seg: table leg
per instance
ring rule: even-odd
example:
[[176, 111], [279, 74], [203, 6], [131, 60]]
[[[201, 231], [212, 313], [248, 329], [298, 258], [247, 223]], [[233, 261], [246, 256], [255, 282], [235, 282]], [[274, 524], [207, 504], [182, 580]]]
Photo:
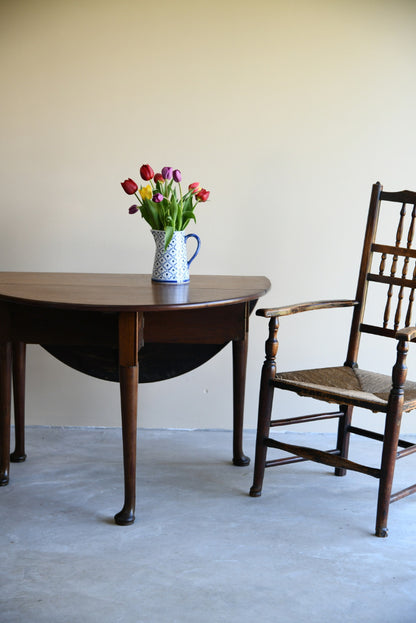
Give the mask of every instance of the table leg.
[[21, 462], [26, 459], [25, 448], [25, 431], [24, 427], [25, 415], [25, 378], [26, 356], [26, 344], [21, 342], [15, 342], [12, 347], [12, 358], [14, 411], [15, 433], [15, 450], [10, 456], [11, 462]]
[[233, 341], [233, 464], [239, 466], [247, 466], [250, 462], [250, 458], [244, 455], [242, 444], [243, 436], [244, 403], [245, 393], [246, 367], [247, 362], [248, 342], [248, 332], [246, 332], [244, 340], [237, 340]]
[[143, 319], [142, 315], [135, 312], [122, 312], [119, 317], [119, 365], [123, 449], [124, 481], [124, 505], [121, 511], [115, 515], [114, 519], [117, 525], [129, 525], [135, 522], [136, 472], [137, 402], [138, 390], [138, 351], [141, 346], [141, 339]]
[[9, 480], [10, 454], [10, 434], [11, 412], [11, 342], [0, 343], [0, 486], [4, 486], [8, 484]]

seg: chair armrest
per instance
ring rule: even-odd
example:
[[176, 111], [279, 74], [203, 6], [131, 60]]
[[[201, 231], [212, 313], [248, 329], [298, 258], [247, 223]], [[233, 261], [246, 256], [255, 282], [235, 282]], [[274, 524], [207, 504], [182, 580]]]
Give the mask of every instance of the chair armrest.
[[416, 327], [404, 327], [406, 328], [399, 329], [396, 333], [395, 337], [399, 340], [412, 341], [416, 338]]
[[268, 318], [290, 315], [302, 312], [323, 309], [354, 306], [358, 305], [358, 301], [352, 300], [327, 300], [323, 301], [307, 302], [298, 304], [273, 308], [264, 308], [256, 310], [256, 315]]

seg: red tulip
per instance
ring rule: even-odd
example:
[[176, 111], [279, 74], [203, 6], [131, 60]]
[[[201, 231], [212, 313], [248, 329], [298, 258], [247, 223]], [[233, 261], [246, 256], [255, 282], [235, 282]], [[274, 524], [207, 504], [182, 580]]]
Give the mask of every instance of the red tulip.
[[196, 196], [197, 200], [201, 202], [205, 202], [208, 200], [210, 193], [210, 192], [205, 189], [201, 189], [197, 194]]
[[131, 195], [137, 192], [138, 188], [137, 184], [130, 177], [123, 182], [121, 184], [125, 192], [129, 195]]
[[195, 183], [191, 183], [188, 187], [188, 190], [192, 191], [194, 194], [200, 190], [200, 186], [199, 182], [193, 182]]
[[147, 164], [145, 164], [140, 167], [140, 174], [143, 180], [147, 181], [151, 180], [154, 176], [154, 172], [152, 168]]

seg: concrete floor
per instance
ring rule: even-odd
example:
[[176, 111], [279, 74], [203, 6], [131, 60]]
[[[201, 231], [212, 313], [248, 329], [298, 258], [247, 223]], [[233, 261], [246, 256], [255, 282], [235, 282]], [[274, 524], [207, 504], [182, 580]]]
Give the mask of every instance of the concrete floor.
[[[121, 435], [118, 429], [71, 429], [34, 427], [27, 430], [27, 462], [12, 465], [10, 485], [0, 489], [0, 561], [0, 621], [6, 623], [75, 623], [145, 623], [244, 623], [261, 621], [268, 623], [331, 622], [408, 623], [416, 621], [416, 495], [396, 503], [390, 509], [390, 535], [386, 540], [373, 537], [377, 480], [352, 472], [344, 478], [333, 477], [329, 468], [308, 462], [267, 471], [263, 496], [253, 500], [247, 493], [251, 484], [252, 466], [241, 468], [230, 465], [231, 433], [219, 431], [139, 431], [137, 519], [133, 527], [114, 526], [111, 516], [122, 507]], [[414, 463], [411, 458], [398, 462], [399, 476], [408, 485]], [[254, 456], [254, 432], [245, 434], [245, 451]], [[379, 447], [376, 441], [356, 440], [359, 450]], [[286, 434], [288, 440], [306, 441], [305, 435]], [[326, 435], [316, 435], [328, 446]]]

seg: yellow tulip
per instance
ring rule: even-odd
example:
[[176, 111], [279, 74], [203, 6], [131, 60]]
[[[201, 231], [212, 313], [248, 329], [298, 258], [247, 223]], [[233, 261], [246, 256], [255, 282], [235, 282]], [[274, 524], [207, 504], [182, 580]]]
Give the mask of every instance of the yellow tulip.
[[153, 192], [150, 184], [146, 185], [148, 186], [142, 187], [140, 188], [139, 192], [143, 200], [144, 199], [152, 199]]

